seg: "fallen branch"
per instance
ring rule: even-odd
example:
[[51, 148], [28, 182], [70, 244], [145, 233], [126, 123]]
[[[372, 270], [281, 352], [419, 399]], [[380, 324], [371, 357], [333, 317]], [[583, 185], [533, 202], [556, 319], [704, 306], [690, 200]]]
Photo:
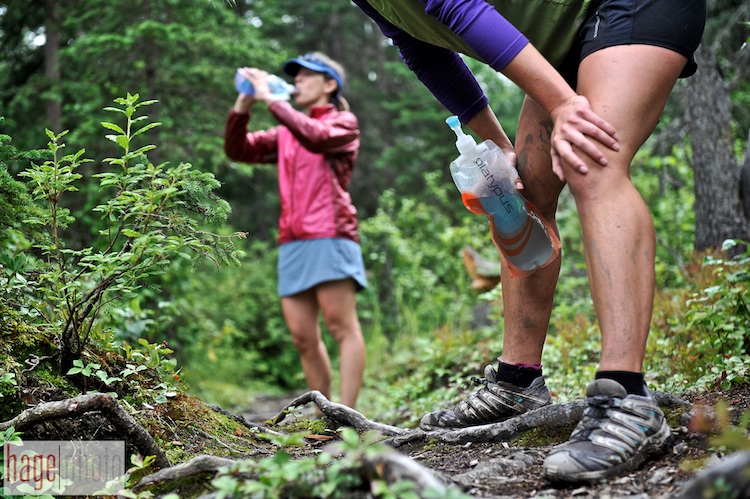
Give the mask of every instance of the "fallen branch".
[[420, 464], [414, 460], [400, 453], [394, 451], [379, 454], [374, 456], [367, 456], [363, 457], [365, 468], [370, 476], [375, 475], [390, 484], [398, 483], [405, 480], [409, 480], [415, 483], [417, 492], [419, 497], [423, 497], [423, 492], [429, 489], [441, 492], [446, 490], [446, 484], [437, 477], [434, 471]]
[[[282, 421], [290, 409], [314, 402], [324, 415], [346, 423], [360, 431], [374, 430], [390, 438], [383, 443], [396, 447], [412, 442], [427, 438], [445, 443], [458, 444], [470, 442], [480, 443], [507, 440], [535, 428], [554, 428], [576, 425], [582, 417], [586, 401], [580, 400], [546, 406], [498, 423], [455, 429], [442, 429], [425, 432], [421, 430], [404, 429], [371, 421], [358, 412], [346, 406], [331, 402], [318, 391], [310, 391], [298, 397], [288, 404], [273, 420], [275, 425]], [[690, 407], [690, 403], [668, 394], [659, 392], [652, 395], [659, 405], [670, 407], [681, 406]]]
[[707, 497], [747, 497], [750, 486], [750, 450], [733, 454], [716, 464], [702, 471], [684, 487], [677, 497], [681, 499], [701, 499]]
[[[437, 477], [433, 471], [410, 458], [395, 451], [391, 451], [371, 456], [363, 456], [363, 467], [366, 474], [371, 480], [377, 478], [384, 480], [387, 484], [393, 484], [405, 480], [409, 480], [415, 483], [416, 492], [422, 492], [429, 489], [444, 492], [447, 487], [445, 483]], [[185, 479], [209, 473], [217, 473], [220, 469], [230, 467], [238, 462], [234, 460], [208, 455], [200, 455], [182, 464], [160, 470], [141, 479], [131, 490], [136, 493], [158, 486], [168, 485], [172, 486]], [[206, 498], [214, 495], [201, 496]]]
[[16, 430], [20, 431], [35, 424], [51, 420], [77, 417], [89, 412], [101, 412], [116, 428], [120, 430], [131, 443], [144, 455], [155, 455], [155, 464], [163, 469], [170, 466], [169, 460], [150, 435], [134, 418], [123, 409], [111, 395], [99, 393], [80, 396], [60, 401], [41, 403], [23, 412], [11, 420], [0, 423], [0, 432], [12, 427]]
[[132, 489], [136, 493], [157, 485], [176, 482], [188, 477], [194, 476], [209, 472], [215, 472], [224, 467], [228, 467], [235, 464], [235, 460], [215, 456], [205, 455], [199, 455], [184, 463], [160, 470], [141, 479]]
[[273, 424], [277, 424], [284, 420], [290, 409], [302, 406], [311, 402], [315, 403], [320, 410], [325, 416], [347, 423], [358, 431], [377, 431], [386, 436], [401, 435], [408, 434], [411, 430], [371, 421], [358, 412], [344, 405], [332, 402], [319, 391], [314, 390], [305, 393], [296, 398], [292, 401], [276, 416], [272, 418]]
[[485, 425], [448, 430], [436, 430], [425, 433], [425, 437], [440, 442], [454, 444], [461, 444], [469, 442], [479, 443], [505, 441], [534, 428], [554, 428], [576, 424], [582, 417], [584, 406], [584, 401], [575, 401], [566, 403], [549, 405], [520, 415], [502, 422]]
[[[425, 438], [452, 444], [461, 444], [469, 442], [480, 443], [506, 441], [529, 430], [537, 428], [556, 428], [576, 425], [582, 417], [585, 406], [585, 400], [577, 400], [571, 402], [548, 405], [501, 422], [485, 425], [448, 430], [435, 430], [424, 434]], [[670, 407], [680, 406], [689, 407], [691, 403], [662, 392], [653, 394], [658, 405]]]
[[694, 405], [689, 402], [680, 398], [664, 392], [655, 392], [651, 394], [659, 406], [672, 408], [679, 407], [684, 407], [689, 408]]

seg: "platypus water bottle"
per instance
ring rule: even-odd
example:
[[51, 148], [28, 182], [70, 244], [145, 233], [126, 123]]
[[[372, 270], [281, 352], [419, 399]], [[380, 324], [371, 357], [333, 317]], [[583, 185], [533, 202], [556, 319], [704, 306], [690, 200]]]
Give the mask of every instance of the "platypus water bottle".
[[[271, 91], [272, 95], [278, 99], [285, 100], [289, 100], [291, 96], [297, 92], [296, 87], [283, 79], [277, 75], [269, 74], [267, 77], [268, 86]], [[241, 73], [240, 68], [238, 68], [234, 79], [235, 88], [241, 93], [248, 95], [254, 95], [255, 91], [253, 86]]]
[[462, 196], [463, 203], [471, 212], [484, 215], [489, 219], [492, 239], [513, 277], [527, 275], [552, 262], [559, 254], [561, 243], [551, 227], [545, 221], [536, 207], [522, 196], [515, 186], [515, 181], [518, 175], [516, 169], [508, 162], [500, 148], [490, 140], [477, 144], [474, 138], [464, 133], [456, 116], [451, 116], [445, 121], [457, 135], [456, 146], [460, 154], [450, 165], [451, 176]]

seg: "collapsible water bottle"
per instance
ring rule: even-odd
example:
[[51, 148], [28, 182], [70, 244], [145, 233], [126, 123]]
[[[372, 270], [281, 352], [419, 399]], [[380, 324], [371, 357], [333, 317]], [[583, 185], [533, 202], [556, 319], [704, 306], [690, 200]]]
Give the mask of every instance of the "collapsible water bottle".
[[[273, 96], [278, 99], [285, 100], [289, 100], [291, 96], [297, 92], [295, 85], [290, 84], [277, 75], [269, 74], [267, 77], [268, 86]], [[255, 92], [253, 86], [241, 73], [240, 67], [238, 68], [234, 79], [235, 88], [241, 93], [248, 95], [254, 95]]]
[[469, 211], [486, 216], [490, 223], [491, 237], [513, 277], [528, 275], [554, 261], [562, 247], [558, 237], [536, 207], [522, 196], [515, 186], [515, 181], [518, 176], [516, 169], [508, 162], [500, 148], [490, 140], [477, 144], [474, 138], [464, 133], [456, 116], [451, 116], [445, 121], [457, 135], [456, 146], [460, 154], [449, 166], [453, 180], [461, 194], [463, 203]]

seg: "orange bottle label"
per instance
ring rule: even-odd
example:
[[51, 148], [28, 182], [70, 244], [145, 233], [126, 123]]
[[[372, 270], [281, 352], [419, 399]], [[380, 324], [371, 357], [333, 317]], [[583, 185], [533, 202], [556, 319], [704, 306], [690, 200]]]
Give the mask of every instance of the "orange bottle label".
[[479, 199], [473, 193], [462, 193], [462, 202], [472, 213], [484, 215], [489, 219], [492, 239], [497, 247], [508, 256], [517, 256], [524, 250], [530, 239], [532, 232], [532, 219], [528, 216], [522, 229], [515, 234], [509, 237], [503, 237], [497, 227], [494, 221], [494, 217], [488, 214], [484, 209]]

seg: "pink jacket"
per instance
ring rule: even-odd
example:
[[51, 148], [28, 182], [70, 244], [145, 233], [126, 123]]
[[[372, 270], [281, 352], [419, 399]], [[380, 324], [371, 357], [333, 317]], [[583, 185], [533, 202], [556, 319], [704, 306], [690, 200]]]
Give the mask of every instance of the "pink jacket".
[[294, 109], [287, 101], [275, 101], [268, 108], [280, 125], [263, 131], [247, 132], [250, 115], [230, 112], [225, 129], [225, 152], [230, 159], [250, 163], [277, 163], [281, 210], [279, 222], [279, 243], [320, 238], [343, 238], [359, 242], [357, 213], [347, 189], [351, 178], [360, 143], [357, 118], [351, 113], [338, 111], [333, 105], [313, 107], [308, 115]]

